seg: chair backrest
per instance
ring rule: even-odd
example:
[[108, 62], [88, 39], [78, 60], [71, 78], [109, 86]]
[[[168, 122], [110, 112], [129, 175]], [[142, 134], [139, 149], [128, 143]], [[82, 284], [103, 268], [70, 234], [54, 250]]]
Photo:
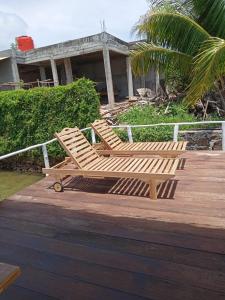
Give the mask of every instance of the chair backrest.
[[74, 128], [65, 128], [59, 133], [55, 133], [55, 136], [58, 140], [61, 145], [67, 153], [72, 159], [79, 168], [81, 169], [96, 159], [100, 157], [99, 156], [95, 150], [88, 141], [81, 131], [76, 127]]
[[122, 141], [109, 125], [107, 123], [105, 120], [96, 120], [95, 122], [91, 124], [92, 127], [96, 133], [100, 138], [107, 148], [107, 149], [111, 150], [115, 148], [117, 146], [122, 143]]

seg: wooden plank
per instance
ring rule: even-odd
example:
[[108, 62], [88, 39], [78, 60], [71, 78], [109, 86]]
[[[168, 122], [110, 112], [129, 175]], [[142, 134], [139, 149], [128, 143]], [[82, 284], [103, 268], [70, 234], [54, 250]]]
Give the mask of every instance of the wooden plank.
[[[120, 199], [120, 201], [116, 201], [108, 195], [107, 203], [111, 202], [112, 203], [116, 203], [116, 205], [125, 206], [141, 207], [146, 210], [148, 208], [161, 210], [169, 212], [176, 212], [180, 214], [184, 211], [187, 217], [189, 217], [188, 214], [194, 214], [198, 218], [200, 222], [198, 222], [198, 227], [202, 225], [203, 219], [199, 217], [202, 216], [208, 217], [211, 216], [224, 217], [223, 210], [223, 201], [217, 201], [217, 209], [212, 210], [215, 205], [215, 200], [211, 201], [198, 201], [195, 195], [196, 199], [193, 206], [193, 199], [189, 198], [190, 196], [190, 191], [187, 190], [187, 194], [188, 198], [181, 194], [183, 198], [179, 198], [169, 202], [165, 201], [161, 202], [156, 206], [153, 207], [149, 206], [148, 201], [145, 205], [140, 199], [137, 201], [137, 205], [133, 204], [132, 206], [133, 201], [129, 199], [125, 200]], [[30, 193], [33, 193], [34, 197], [41, 196], [43, 197], [47, 196], [45, 191], [42, 186], [41, 189], [36, 192], [36, 194], [34, 190], [28, 190], [28, 193], [21, 193], [21, 197], [23, 197], [25, 202], [27, 198], [22, 196], [27, 195], [30, 195]], [[72, 200], [74, 196], [72, 192], [72, 194], [66, 194], [62, 196], [64, 200], [68, 199], [68, 198]], [[53, 193], [52, 194], [54, 201], [57, 197], [60, 201], [62, 199], [61, 195]], [[192, 189], [196, 187], [192, 185], [195, 181], [192, 183], [187, 183]], [[101, 200], [101, 195], [99, 195], [99, 203], [103, 204]], [[180, 189], [181, 191], [185, 188], [182, 185]], [[207, 198], [207, 191], [203, 195]], [[216, 185], [216, 191], [219, 187], [219, 185]], [[28, 196], [28, 201], [30, 201], [30, 197]], [[207, 221], [211, 222], [209, 217]], [[93, 202], [98, 200], [92, 199]], [[48, 199], [49, 202], [52, 199], [48, 198]], [[183, 218], [183, 222], [185, 222], [185, 218]], [[210, 193], [208, 197], [212, 198], [211, 197]], [[39, 198], [40, 203], [42, 198]], [[26, 205], [23, 205], [25, 210]], [[205, 184], [203, 187], [205, 191]], [[214, 197], [218, 196], [216, 193]], [[217, 230], [215, 234], [219, 231]], [[19, 208], [17, 205], [17, 209]]]
[[[80, 162], [86, 161], [85, 162], [85, 164], [88, 160], [88, 158], [93, 157], [95, 160], [96, 158], [96, 157], [94, 153], [92, 152], [87, 151], [87, 152], [80, 154], [78, 155], [80, 156], [77, 155], [78, 158]], [[97, 160], [99, 159], [98, 157]]]
[[117, 140], [116, 141], [111, 143], [111, 144], [113, 148], [116, 147], [121, 144], [121, 142]]
[[107, 299], [112, 300], [116, 299], [135, 300], [142, 300], [143, 298], [139, 296], [133, 295], [122, 291], [106, 288], [100, 285], [91, 284], [91, 283], [83, 281], [78, 277], [74, 276], [73, 278], [60, 275], [51, 272], [47, 272], [42, 270], [33, 268], [29, 266], [23, 266], [24, 271], [23, 275], [18, 283], [19, 286], [26, 288], [28, 285], [32, 291], [38, 292], [57, 299], [74, 299], [74, 297], [79, 300], [85, 299], [89, 300]]
[[58, 298], [48, 296], [38, 292], [35, 292], [29, 289], [29, 287], [25, 288], [13, 285], [8, 289], [1, 295], [1, 300], [15, 300], [13, 299], [20, 300], [57, 300]]
[[86, 166], [87, 169], [91, 168], [89, 169], [93, 170], [99, 170], [103, 168], [110, 163], [110, 159], [106, 158], [103, 158], [98, 164], [94, 164], [94, 165], [91, 164]]
[[[192, 213], [198, 216], [225, 218], [224, 208], [224, 204], [222, 200], [208, 202], [203, 199], [199, 201], [197, 199], [193, 206], [193, 200], [190, 199], [190, 191], [184, 191], [188, 194], [186, 198], [182, 190], [185, 189], [181, 186], [178, 191], [182, 198], [175, 198], [172, 203], [165, 201], [160, 201], [159, 205], [151, 207], [146, 199], [140, 199], [134, 198], [130, 200], [125, 198], [121, 199], [118, 203], [112, 198], [108, 195], [108, 199], [107, 203], [114, 204], [118, 206], [125, 207], [127, 206], [139, 209], [157, 210], [169, 212], [174, 212], [181, 213], [184, 211], [190, 214]], [[29, 196], [32, 192], [33, 197], [39, 197], [40, 202], [44, 201], [45, 196], [48, 197], [48, 201], [52, 202], [50, 197], [59, 201], [63, 198], [65, 201], [69, 201], [73, 199], [73, 194], [67, 192], [63, 197], [59, 194], [55, 194], [54, 191], [49, 190], [49, 195], [46, 195], [43, 191], [39, 190], [38, 191], [32, 190], [28, 190], [20, 193], [20, 197], [23, 197], [25, 202], [29, 201]], [[95, 203], [104, 204], [104, 199], [103, 195], [99, 194], [99, 199], [91, 199]], [[104, 185], [107, 181], [99, 180], [96, 183]], [[11, 197], [11, 200], [17, 200], [20, 198], [16, 198]], [[96, 184], [94, 180], [93, 187]], [[189, 183], [190, 186], [193, 183]], [[181, 201], [183, 197], [183, 202]], [[85, 200], [84, 204], [87, 202]]]
[[97, 165], [98, 166], [94, 166], [90, 169], [92, 170], [96, 170], [96, 171], [100, 170], [104, 170], [105, 167], [106, 169], [106, 167], [114, 162], [114, 159], [112, 158], [109, 158], [105, 159], [102, 163]]
[[[225, 222], [225, 204], [224, 200], [225, 188], [225, 168], [222, 163], [225, 158], [225, 154], [217, 152], [187, 152], [184, 157], [188, 159], [185, 164], [185, 170], [178, 170], [176, 194], [174, 199], [160, 198], [159, 202], [152, 202], [142, 197], [129, 197], [124, 194], [138, 195], [145, 185], [138, 180], [128, 179], [119, 181], [115, 188], [124, 192], [122, 196], [91, 192], [87, 189], [73, 191], [67, 190], [63, 193], [54, 193], [49, 187], [52, 181], [51, 176], [32, 186], [25, 189], [0, 204], [0, 260], [20, 265], [25, 272], [23, 276], [2, 295], [2, 299], [50, 299], [73, 297], [77, 288], [77, 299], [99, 299], [103, 298], [110, 299], [132, 299], [132, 297], [161, 300], [174, 299], [224, 299], [225, 253]], [[150, 159], [146, 165], [143, 157], [135, 170], [157, 167], [159, 160]], [[164, 160], [157, 168], [157, 172], [169, 172], [173, 167], [172, 160]], [[89, 184], [95, 188], [110, 186], [111, 181], [100, 180]], [[122, 160], [123, 164], [117, 166], [122, 169], [129, 167], [130, 159]], [[172, 187], [167, 182], [164, 188], [168, 190]], [[105, 158], [99, 159], [98, 163], [106, 162]], [[69, 292], [62, 296], [62, 290]], [[58, 286], [54, 291], [52, 286]], [[11, 295], [5, 298], [8, 292]], [[121, 161], [117, 157], [116, 162]]]
[[99, 122], [99, 120], [97, 120], [92, 124], [92, 127], [100, 137], [109, 149], [112, 148], [116, 147], [120, 144], [122, 143], [122, 142], [118, 136], [115, 133], [112, 128], [108, 126], [105, 120]]
[[11, 264], [0, 263], [0, 294], [10, 285], [14, 282], [17, 277], [21, 274], [20, 268], [17, 266], [9, 265]]
[[[160, 173], [164, 173], [164, 172], [169, 174], [170, 172], [170, 168], [167, 168], [166, 168], [167, 166], [170, 162], [171, 166], [173, 163], [173, 161], [171, 160], [167, 160], [165, 159], [162, 164], [158, 169], [159, 174]], [[165, 167], [166, 169], [166, 171], [165, 172]]]
[[114, 171], [118, 171], [120, 168], [121, 163], [125, 160], [124, 159], [118, 158], [113, 158], [112, 157], [111, 162], [108, 166], [107, 164], [107, 167], [103, 169], [106, 171], [112, 172]]
[[[86, 163], [84, 161], [80, 160], [79, 156], [80, 155], [76, 152], [86, 148], [90, 150], [90, 154], [92, 154], [93, 160], [99, 158], [99, 156], [95, 150], [90, 144], [79, 130], [78, 128], [68, 128], [63, 130], [59, 133], [56, 133], [55, 135], [59, 141], [61, 145], [68, 154], [75, 162], [80, 168], [85, 165], [91, 161], [90, 158], [87, 158]], [[65, 135], [66, 137], [67, 142], [71, 139], [77, 136], [82, 137], [82, 139], [81, 140], [77, 142], [73, 142], [73, 143], [77, 143], [75, 149], [75, 151], [68, 147], [67, 146], [64, 142], [65, 140]], [[69, 137], [68, 135], [69, 132]]]
[[87, 169], [90, 168], [94, 168], [100, 165], [101, 164], [102, 164], [107, 161], [107, 158], [101, 157], [95, 160], [95, 161], [88, 164], [88, 166], [87, 164], [85, 168]]
[[[62, 242], [57, 242], [53, 240], [44, 238], [40, 238], [29, 235], [20, 235], [21, 241], [20, 246], [5, 246], [1, 242], [1, 248], [6, 254], [2, 257], [10, 259], [10, 252], [14, 251], [13, 259], [17, 262], [21, 264], [25, 262], [30, 266], [60, 275], [74, 277], [75, 275], [80, 277], [80, 279], [102, 285], [103, 283], [96, 281], [102, 273], [107, 274], [107, 269], [119, 265], [119, 270], [108, 269], [108, 275], [110, 280], [104, 286], [117, 289], [120, 287], [112, 285], [112, 275], [114, 274], [116, 278], [124, 278], [124, 279], [132, 277], [125, 271], [132, 272], [159, 277], [169, 280], [172, 276], [173, 280], [182, 285], [182, 280], [179, 273], [177, 272], [177, 268], [182, 269], [183, 278], [187, 283], [202, 287], [224, 291], [225, 273], [213, 272], [209, 272], [195, 268], [191, 268], [183, 265], [179, 265], [164, 261], [157, 262], [153, 259], [134, 256], [110, 251], [112, 250], [103, 250], [99, 249], [95, 251], [92, 247], [81, 246], [80, 244], [73, 244]], [[140, 293], [143, 291], [143, 284], [139, 289], [137, 284], [139, 295], [146, 296]], [[132, 286], [133, 281], [132, 278], [129, 287], [132, 292]], [[82, 263], [79, 268], [79, 261], [86, 261], [89, 263]], [[18, 244], [18, 239], [15, 239], [16, 245]], [[46, 248], [46, 255], [42, 252]], [[32, 250], [34, 245], [37, 250]], [[96, 265], [90, 266], [93, 262]], [[99, 276], [96, 275], [99, 269]], [[68, 267], [63, 268], [63, 264]], [[48, 255], [50, 250], [51, 256]], [[46, 260], [46, 264], [42, 263]], [[5, 239], [4, 234], [2, 239]], [[21, 244], [24, 240], [24, 245]], [[90, 268], [94, 269], [91, 272]], [[87, 278], [92, 273], [91, 277]], [[69, 272], [69, 265], [71, 268]]]
[[[22, 222], [20, 227], [23, 231], [33, 233], [32, 228], [32, 221], [35, 220], [36, 224], [42, 222], [39, 232], [33, 232], [39, 236], [42, 232], [42, 236], [50, 237], [57, 236], [66, 241], [70, 241], [70, 235], [64, 233], [73, 231], [77, 235], [76, 229], [84, 230], [82, 237], [87, 236], [88, 240], [88, 233], [102, 235], [102, 239], [110, 239], [114, 237], [114, 244], [117, 245], [115, 238], [120, 239], [120, 241], [125, 238], [125, 244], [130, 238], [131, 245], [135, 239], [140, 244], [140, 248], [147, 249], [143, 253], [136, 249], [140, 255], [158, 257], [168, 260], [172, 259], [171, 252], [173, 248], [181, 259], [183, 252], [186, 264], [193, 265], [199, 265], [204, 268], [206, 266], [225, 272], [225, 262], [221, 251], [223, 244], [221, 238], [212, 238], [214, 233], [216, 234], [215, 230], [211, 232], [211, 238], [205, 238], [201, 232], [196, 237], [195, 230], [188, 234], [184, 232], [191, 228], [180, 225], [176, 226], [166, 223], [164, 227], [158, 222], [143, 222], [136, 220], [132, 226], [132, 222], [121, 224], [115, 224], [110, 222], [109, 218], [100, 219], [98, 218], [95, 220], [89, 216], [76, 214], [76, 223], [67, 222], [64, 220], [74, 219], [74, 214], [67, 214], [63, 219], [56, 216], [49, 219], [49, 213], [45, 214], [42, 210], [29, 215], [30, 208], [26, 214], [27, 221], [30, 220], [30, 226], [23, 226], [23, 215], [19, 214]], [[5, 228], [12, 228], [14, 232], [6, 230], [7, 240], [2, 241], [9, 243], [9, 236], [12, 243], [13, 234], [17, 236], [16, 231], [20, 228], [16, 224], [14, 218], [19, 215], [17, 211], [17, 215], [8, 214], [12, 223], [8, 222], [6, 227], [1, 224], [2, 229]], [[53, 226], [57, 229], [57, 233], [45, 231], [46, 226]], [[164, 250], [161, 256], [157, 251], [161, 246]], [[210, 231], [208, 228], [203, 232], [209, 235]], [[179, 233], [175, 232], [180, 228], [184, 228]], [[136, 233], [138, 227], [143, 230]], [[164, 254], [168, 248], [168, 257]], [[18, 243], [15, 237], [13, 243]], [[147, 247], [148, 241], [152, 244]], [[176, 254], [172, 257], [176, 260]], [[183, 237], [185, 234], [185, 243]], [[15, 224], [13, 228], [13, 220]], [[151, 252], [149, 249], [153, 247]], [[87, 224], [85, 226], [81, 224]]]

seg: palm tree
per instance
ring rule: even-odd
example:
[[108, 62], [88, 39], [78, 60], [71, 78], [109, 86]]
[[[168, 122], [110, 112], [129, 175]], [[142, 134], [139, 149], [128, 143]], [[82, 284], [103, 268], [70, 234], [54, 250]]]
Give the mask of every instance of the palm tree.
[[[198, 100], [202, 98], [205, 93], [215, 88], [219, 89], [222, 98], [223, 108], [225, 108], [223, 93], [225, 86], [224, 82], [225, 68], [225, 0], [170, 0], [170, 5], [159, 9], [154, 9], [141, 18], [135, 29], [139, 35], [146, 37], [146, 42], [138, 44], [137, 48], [131, 52], [133, 72], [137, 75], [141, 75], [153, 67], [158, 67], [164, 70], [165, 74], [172, 66], [184, 75], [189, 76], [190, 82], [187, 91], [186, 101], [190, 105], [196, 104]], [[162, 0], [153, 0], [156, 4], [160, 5]], [[181, 11], [185, 8], [186, 13], [181, 13]], [[183, 4], [182, 10], [178, 4]]]

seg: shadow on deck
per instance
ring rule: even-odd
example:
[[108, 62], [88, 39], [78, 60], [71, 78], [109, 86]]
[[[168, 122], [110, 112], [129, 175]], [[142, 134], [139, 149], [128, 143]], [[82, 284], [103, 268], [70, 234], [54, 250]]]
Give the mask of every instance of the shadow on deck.
[[[160, 188], [162, 192], [159, 201], [152, 201], [145, 196], [143, 183], [123, 181], [123, 184], [110, 180], [92, 180], [70, 179], [64, 193], [56, 193], [51, 189], [52, 179], [47, 178], [21, 191], [0, 205], [0, 261], [20, 265], [23, 274], [0, 298], [4, 300], [87, 299], [147, 299], [178, 300], [225, 299], [225, 153], [186, 153], [187, 161], [183, 170], [177, 170], [177, 179]], [[137, 197], [141, 190], [143, 197]]]

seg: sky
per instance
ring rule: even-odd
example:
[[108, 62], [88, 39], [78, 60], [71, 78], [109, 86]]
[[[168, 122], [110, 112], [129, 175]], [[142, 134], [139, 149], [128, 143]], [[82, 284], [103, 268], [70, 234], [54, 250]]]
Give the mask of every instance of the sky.
[[148, 8], [147, 0], [56, 0], [0, 0], [0, 26], [1, 30], [0, 37], [0, 50], [8, 49], [15, 40], [15, 36], [26, 35], [32, 36], [36, 47], [44, 46], [72, 39], [83, 37], [101, 32], [101, 22], [105, 20], [106, 31], [126, 41], [135, 40], [136, 37], [131, 35], [131, 30], [141, 15], [145, 14]]

